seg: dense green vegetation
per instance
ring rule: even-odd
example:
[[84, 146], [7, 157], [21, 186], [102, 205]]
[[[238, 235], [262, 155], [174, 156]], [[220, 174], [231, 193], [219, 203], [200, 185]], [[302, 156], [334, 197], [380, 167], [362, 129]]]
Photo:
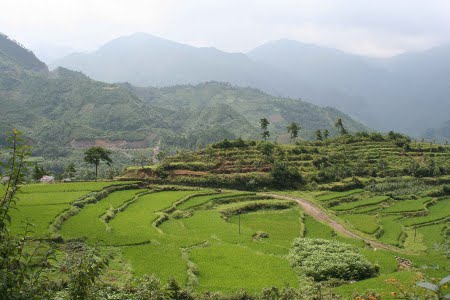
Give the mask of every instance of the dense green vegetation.
[[[0, 108], [5, 114], [0, 123], [0, 145], [15, 145], [0, 152], [0, 197], [0, 295], [9, 299], [45, 298], [80, 299], [100, 298], [119, 299], [165, 299], [222, 298], [211, 292], [219, 292], [234, 299], [323, 299], [331, 299], [366, 293], [371, 289], [387, 294], [397, 280], [411, 280], [411, 270], [427, 277], [441, 278], [449, 273], [450, 146], [414, 141], [404, 135], [392, 132], [385, 134], [363, 132], [368, 129], [333, 108], [321, 108], [299, 100], [272, 97], [257, 90], [213, 82], [199, 85], [161, 88], [137, 88], [127, 84], [107, 84], [94, 81], [79, 73], [60, 68], [51, 73], [32, 53], [0, 34]], [[69, 181], [96, 177], [111, 178], [121, 175], [131, 181], [75, 182], [29, 185], [48, 173]], [[5, 134], [12, 125], [24, 130], [27, 143], [34, 145], [31, 159], [17, 129]], [[121, 174], [119, 167], [132, 162], [138, 165]], [[245, 140], [237, 137], [260, 138], [265, 141]], [[165, 287], [158, 280], [168, 283]]]
[[380, 206], [374, 206], [375, 204], [379, 204], [384, 202], [390, 198], [387, 196], [373, 196], [375, 197], [365, 198], [361, 200], [347, 203], [343, 203], [336, 206], [333, 206], [331, 209], [338, 211], [343, 211], [355, 209], [355, 208], [370, 207], [370, 211], [373, 208], [377, 208]]
[[303, 273], [319, 281], [330, 279], [358, 280], [372, 277], [377, 275], [378, 271], [378, 267], [373, 265], [352, 246], [341, 242], [325, 240], [326, 239], [315, 239], [301, 238], [294, 241], [292, 250], [289, 255], [289, 259], [294, 268], [298, 268]]
[[[233, 293], [244, 287], [249, 292], [258, 292], [263, 288], [271, 285], [282, 287], [287, 283], [294, 288], [298, 286], [298, 276], [310, 276], [318, 280], [334, 278], [353, 279], [376, 276], [376, 270], [372, 264], [379, 264], [381, 278], [386, 278], [387, 274], [401, 279], [404, 274], [392, 272], [397, 267], [393, 257], [398, 254], [387, 251], [375, 252], [364, 247], [363, 243], [335, 234], [331, 228], [302, 213], [293, 203], [247, 192], [216, 192], [209, 190], [163, 191], [143, 189], [132, 189], [114, 192], [84, 207], [64, 221], [58, 232], [66, 242], [81, 238], [93, 246], [98, 240], [105, 249], [116, 248], [122, 260], [111, 270], [131, 268], [134, 276], [153, 274], [163, 280], [174, 278], [181, 284], [191, 288], [198, 292], [213, 291]], [[60, 212], [47, 209], [44, 215], [39, 209], [27, 210], [25, 208], [70, 206], [70, 199], [82, 197], [91, 191], [113, 184], [109, 182], [99, 183], [36, 184], [24, 186], [21, 193], [24, 197], [19, 200], [20, 214], [12, 217], [29, 216], [43, 218], [52, 213], [51, 221]], [[339, 217], [350, 223], [349, 227], [371, 235], [383, 227], [383, 233], [377, 239], [388, 244], [403, 246], [399, 238], [406, 233], [398, 220], [400, 212], [379, 218], [378, 213], [385, 211], [379, 206], [376, 214], [345, 214]], [[440, 256], [433, 251], [435, 244], [445, 240], [446, 224], [441, 223], [419, 228], [422, 244], [436, 260]], [[391, 201], [385, 196], [367, 196], [367, 192], [355, 189], [348, 194], [364, 197], [356, 202]], [[37, 222], [36, 232], [32, 235], [37, 237], [50, 228], [51, 223]], [[308, 245], [315, 247], [315, 238], [325, 239], [316, 246], [323, 250], [310, 250]], [[306, 192], [305, 196], [322, 198], [324, 193]], [[290, 268], [286, 257], [291, 250], [290, 262], [297, 266], [294, 271]], [[410, 216], [407, 220], [422, 222], [423, 216]], [[407, 257], [420, 264], [422, 257], [416, 255]], [[414, 200], [396, 200], [391, 207], [397, 207], [400, 202], [408, 203]], [[296, 237], [308, 238], [297, 240], [295, 248], [290, 247]], [[369, 279], [367, 285], [357, 285], [370, 289], [373, 280]], [[444, 276], [446, 271], [445, 267], [437, 274], [432, 276]], [[61, 202], [59, 195], [66, 192], [68, 197]], [[349, 295], [349, 289], [338, 288], [345, 295]], [[352, 263], [352, 268], [343, 267], [343, 262]], [[308, 259], [297, 257], [301, 253], [308, 254]], [[438, 259], [435, 263], [441, 264], [446, 260]], [[325, 242], [337, 238], [340, 242]], [[390, 289], [387, 284], [382, 290], [386, 291]], [[338, 192], [338, 199], [345, 200]], [[433, 221], [437, 217], [432, 210]], [[328, 202], [317, 200], [317, 204]], [[43, 193], [50, 197], [44, 198]], [[342, 254], [346, 257], [336, 257]]]
[[[274, 97], [255, 89], [235, 87], [225, 83], [212, 82], [191, 86], [175, 86], [164, 88], [138, 88], [125, 84], [112, 84], [95, 81], [81, 73], [62, 68], [51, 71], [30, 52], [5, 36], [0, 35], [0, 109], [4, 115], [0, 123], [0, 146], [5, 144], [5, 133], [13, 127], [20, 129], [33, 145], [33, 155], [38, 161], [45, 160], [45, 168], [59, 174], [70, 163], [78, 164], [83, 148], [100, 146], [116, 149], [114, 161], [119, 168], [130, 163], [143, 152], [150, 158], [152, 149], [158, 145], [170, 150], [177, 148], [195, 149], [226, 138], [233, 139], [241, 136], [245, 138], [257, 138], [259, 134], [257, 127], [260, 118], [268, 118], [271, 124], [268, 129], [273, 139], [288, 141], [287, 125], [295, 121], [301, 126], [299, 137], [313, 138], [315, 129], [327, 128], [334, 133], [333, 120], [341, 117], [350, 131], [368, 130], [365, 126], [333, 108], [324, 108], [299, 100]], [[85, 175], [82, 179], [92, 179]]]
[[[193, 47], [143, 33], [136, 33], [129, 36], [122, 36], [107, 43], [92, 53], [74, 53], [53, 64], [82, 72], [95, 79], [112, 83], [119, 82], [129, 82], [137, 86], [169, 86], [200, 83], [213, 80], [261, 89], [269, 93], [286, 97], [301, 98], [316, 104], [335, 107], [358, 118], [378, 130], [396, 130], [419, 136], [429, 127], [439, 127], [449, 119], [450, 104], [447, 97], [448, 89], [445, 79], [450, 76], [446, 64], [450, 46], [444, 45], [421, 52], [408, 53], [381, 60], [291, 40], [270, 41], [246, 53], [229, 53], [207, 47]], [[449, 140], [448, 130], [444, 137], [438, 129], [434, 138], [442, 136]]]
[[[225, 140], [198, 151], [179, 151], [176, 155], [167, 157], [157, 168], [142, 170], [134, 168], [128, 170], [124, 176], [131, 178], [147, 178], [156, 182], [163, 182], [214, 187], [227, 187], [245, 190], [268, 188], [295, 188], [300, 186], [314, 188], [324, 183], [323, 189], [328, 191], [316, 198], [332, 206], [357, 199], [363, 191], [363, 185], [368, 192], [381, 194], [380, 196], [397, 198], [416, 194], [429, 188], [429, 182], [413, 178], [435, 177], [437, 181], [447, 182], [446, 176], [450, 175], [450, 146], [417, 142], [397, 133], [391, 132], [387, 135], [358, 133], [354, 135], [345, 135], [320, 141], [298, 141], [294, 144], [287, 145], [265, 142], [237, 140]], [[346, 205], [343, 210], [356, 208], [371, 204], [380, 204], [388, 199], [381, 197]], [[402, 180], [401, 176], [408, 176], [410, 180]], [[391, 181], [381, 179], [395, 177]]]
[[[428, 277], [444, 277], [448, 272], [448, 254], [445, 249], [448, 238], [448, 202], [447, 147], [435, 153], [440, 175], [432, 177], [405, 176], [409, 169], [395, 164], [384, 166], [402, 175], [394, 178], [381, 173], [374, 177], [342, 178], [338, 181], [314, 181], [327, 160], [320, 158], [343, 145], [358, 146], [347, 152], [347, 160], [339, 162], [344, 166], [352, 164], [352, 153], [360, 153], [362, 142], [342, 143], [357, 137], [345, 136], [338, 139], [284, 146], [260, 142], [238, 140], [221, 142], [198, 152], [181, 152], [151, 168], [135, 168], [125, 175], [145, 173], [149, 182], [84, 182], [23, 185], [18, 193], [17, 210], [8, 213], [12, 220], [9, 230], [14, 235], [21, 234], [21, 221], [28, 219], [35, 223], [34, 231], [27, 232], [28, 240], [42, 239], [46, 247], [54, 247], [64, 263], [52, 276], [62, 276], [62, 281], [47, 291], [59, 290], [64, 295], [90, 295], [102, 293], [109, 298], [113, 290], [120, 295], [138, 293], [141, 285], [153, 280], [152, 289], [161, 291], [156, 279], [140, 276], [153, 275], [177, 289], [173, 278], [181, 287], [177, 290], [200, 297], [203, 293], [218, 292], [228, 295], [238, 293], [241, 288], [253, 295], [262, 291], [261, 299], [272, 299], [267, 286], [275, 293], [289, 293], [300, 298], [313, 299], [320, 293], [329, 299], [339, 299], [339, 294], [348, 298], [354, 291], [364, 293], [371, 289], [387, 294], [393, 287], [383, 282], [387, 277], [405, 281], [410, 271], [398, 271], [396, 255], [411, 260], [415, 269]], [[213, 181], [207, 181], [209, 176], [224, 176], [216, 171], [237, 168], [249, 168], [244, 164], [230, 164], [236, 156], [246, 159], [258, 158], [263, 162], [257, 175], [266, 177], [265, 193], [155, 184], [177, 182], [176, 172], [196, 178], [198, 185], [215, 185]], [[318, 210], [308, 215], [290, 198], [276, 199], [273, 194], [288, 195], [303, 199]], [[389, 146], [388, 136], [385, 142], [369, 143], [387, 159], [398, 154]], [[286, 156], [306, 153], [311, 154], [311, 165], [299, 164], [300, 160], [288, 160]], [[218, 165], [213, 159], [217, 153], [230, 154], [223, 165]], [[97, 275], [88, 275], [85, 270], [90, 259]], [[249, 184], [241, 176], [238, 187], [244, 189]], [[93, 276], [88, 287], [81, 281], [87, 276]], [[292, 189], [282, 191], [269, 189], [286, 186]], [[277, 159], [284, 156], [283, 166], [277, 165]], [[275, 174], [289, 183], [274, 180]], [[335, 224], [341, 224], [348, 232], [340, 230]], [[104, 285], [95, 283], [99, 275]], [[221, 183], [231, 186], [226, 177]], [[254, 189], [262, 189], [258, 184], [252, 183]], [[417, 152], [410, 146], [410, 155]], [[319, 291], [314, 287], [321, 281]], [[418, 165], [426, 171], [426, 165]], [[348, 283], [357, 279], [357, 284]]]
[[11, 212], [11, 216], [12, 220], [11, 227], [12, 232], [17, 233], [21, 232], [24, 221], [29, 221], [34, 225], [32, 229], [36, 236], [43, 237], [49, 233], [50, 224], [62, 213], [70, 209], [72, 203], [94, 191], [98, 191], [109, 186], [116, 186], [127, 183], [113, 182], [84, 182], [82, 183], [63, 183], [55, 185], [50, 185], [34, 184], [23, 186], [18, 194], [18, 199], [16, 209]]

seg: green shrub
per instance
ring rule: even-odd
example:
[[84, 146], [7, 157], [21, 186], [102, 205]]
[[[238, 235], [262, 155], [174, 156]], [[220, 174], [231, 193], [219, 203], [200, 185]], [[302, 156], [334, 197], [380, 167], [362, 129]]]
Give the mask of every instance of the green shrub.
[[340, 242], [321, 239], [298, 238], [294, 242], [288, 257], [290, 264], [300, 272], [312, 278], [317, 281], [322, 281], [331, 279], [358, 280], [374, 277], [378, 274], [378, 266], [372, 264], [362, 255], [358, 251], [354, 246]]
[[298, 185], [304, 181], [297, 167], [291, 167], [285, 162], [280, 162], [276, 161], [271, 169], [270, 174], [273, 180], [274, 187], [293, 187]]
[[245, 141], [241, 138], [240, 138], [236, 140], [232, 140], [224, 139], [223, 141], [212, 144], [212, 148], [224, 149], [233, 148], [247, 148], [251, 146], [253, 146], [257, 143], [254, 141]]
[[166, 179], [169, 175], [165, 170], [165, 167], [163, 165], [159, 165], [154, 171], [155, 175], [156, 175], [162, 180]]

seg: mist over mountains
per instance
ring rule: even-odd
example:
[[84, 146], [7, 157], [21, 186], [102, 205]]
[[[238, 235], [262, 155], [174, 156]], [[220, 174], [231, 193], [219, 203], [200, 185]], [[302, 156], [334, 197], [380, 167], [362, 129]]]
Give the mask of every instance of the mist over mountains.
[[228, 82], [234, 85], [254, 87], [276, 96], [283, 97], [301, 98], [315, 104], [335, 107], [370, 126], [379, 130], [395, 130], [418, 136], [424, 134], [427, 128], [437, 128], [443, 126], [449, 120], [450, 102], [450, 86], [447, 82], [450, 77], [450, 46], [445, 45], [422, 52], [405, 54], [385, 59], [364, 57], [343, 52], [338, 50], [316, 46], [289, 40], [273, 41], [260, 46], [247, 53], [228, 53], [212, 48], [204, 48], [185, 45], [143, 33], [138, 33], [115, 39], [91, 53], [74, 53], [50, 64], [51, 69], [61, 65], [66, 68], [81, 71], [94, 79], [109, 82], [128, 82], [137, 86], [167, 86], [181, 84], [196, 84], [208, 81]]
[[239, 137], [259, 139], [259, 118], [268, 118], [270, 122], [271, 139], [287, 140], [286, 126], [295, 120], [302, 128], [298, 134], [303, 138], [313, 138], [316, 129], [327, 129], [335, 135], [334, 122], [340, 117], [349, 131], [362, 131], [368, 128], [336, 109], [329, 107], [320, 107], [300, 100], [275, 97], [256, 89], [233, 86], [229, 83], [211, 82], [194, 85], [182, 85], [158, 88], [152, 87], [136, 87], [128, 83], [114, 84], [94, 80], [80, 72], [59, 67], [51, 71], [34, 54], [6, 36], [0, 34], [0, 110], [2, 114], [0, 121], [0, 145], [3, 140], [2, 135], [14, 128], [21, 130], [32, 145], [36, 154], [52, 157], [64, 155], [72, 149], [100, 145], [113, 148], [123, 148], [140, 149], [158, 145], [193, 149], [225, 138], [234, 139]]

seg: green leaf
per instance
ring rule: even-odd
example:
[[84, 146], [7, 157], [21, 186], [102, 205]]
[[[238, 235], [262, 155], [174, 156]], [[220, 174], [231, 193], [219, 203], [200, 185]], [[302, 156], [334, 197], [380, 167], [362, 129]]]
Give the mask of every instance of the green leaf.
[[415, 284], [418, 286], [432, 291], [433, 291], [437, 293], [438, 291], [438, 286], [435, 285], [427, 282], [419, 282]]

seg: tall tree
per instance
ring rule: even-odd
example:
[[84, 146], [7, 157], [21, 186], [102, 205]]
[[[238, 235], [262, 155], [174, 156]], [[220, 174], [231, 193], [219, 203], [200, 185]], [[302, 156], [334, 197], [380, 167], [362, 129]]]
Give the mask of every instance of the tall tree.
[[338, 130], [341, 136], [342, 135], [346, 135], [348, 133], [344, 126], [343, 125], [342, 119], [340, 118], [338, 118], [335, 124], [335, 126]]
[[97, 179], [98, 173], [98, 167], [101, 161], [105, 161], [108, 166], [112, 163], [112, 158], [111, 160], [110, 155], [112, 152], [108, 150], [101, 147], [91, 147], [85, 151], [84, 160], [87, 163], [96, 165], [95, 166], [95, 176]]
[[301, 129], [299, 125], [295, 122], [291, 122], [287, 128], [289, 134], [290, 132], [290, 141], [291, 143], [293, 139], [295, 142], [295, 140], [298, 136], [298, 131]]
[[270, 124], [268, 120], [266, 118], [262, 118], [261, 120], [260, 118], [260, 123], [261, 129], [264, 131], [260, 134], [262, 134], [262, 138], [263, 138], [265, 142], [270, 135], [270, 134], [268, 130], [268, 125]]
[[165, 151], [159, 151], [157, 155], [156, 154], [156, 158], [160, 164], [161, 163], [162, 163], [167, 156], [167, 152]]
[[[30, 154], [29, 147], [24, 144], [24, 140], [21, 132], [14, 129], [11, 133], [7, 133], [7, 142], [8, 146], [6, 155], [0, 161], [0, 178], [6, 179], [3, 183], [3, 192], [0, 196], [0, 291], [0, 299], [42, 299], [46, 298], [44, 295], [47, 290], [41, 289], [43, 281], [41, 275], [50, 264], [48, 258], [51, 253], [47, 247], [43, 247], [39, 241], [33, 239], [31, 235], [32, 231], [32, 225], [27, 221], [22, 223], [24, 229], [19, 233], [11, 232], [11, 221], [12, 213], [16, 205], [17, 196], [20, 186], [23, 182], [29, 166], [28, 158]], [[21, 220], [13, 220], [17, 225]]]
[[329, 135], [329, 133], [328, 129], [325, 129], [323, 133], [323, 135], [324, 139], [328, 139]]
[[141, 153], [136, 157], [132, 159], [133, 162], [138, 163], [141, 167], [143, 170], [146, 164], [151, 164], [152, 162], [152, 158], [147, 156], [145, 153]]
[[66, 167], [64, 171], [65, 175], [66, 176], [68, 177], [66, 178], [72, 179], [76, 173], [76, 168], [74, 163], [69, 163]]
[[323, 136], [321, 130], [319, 129], [315, 131], [316, 135], [316, 139], [319, 141], [322, 141], [323, 140]]
[[32, 176], [32, 178], [33, 180], [38, 181], [44, 176], [49, 174], [48, 172], [44, 170], [43, 166], [41, 166], [37, 164], [36, 163], [33, 169]]

